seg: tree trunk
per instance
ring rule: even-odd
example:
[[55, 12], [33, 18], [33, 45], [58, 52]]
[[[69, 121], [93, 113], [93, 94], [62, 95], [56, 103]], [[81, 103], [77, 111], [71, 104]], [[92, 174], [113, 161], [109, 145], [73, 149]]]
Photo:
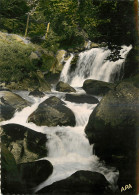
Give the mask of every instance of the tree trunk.
[[49, 31], [50, 25], [50, 23], [47, 24], [46, 36], [45, 34], [45, 39], [47, 39]]
[[25, 32], [25, 37], [26, 37], [28, 32], [29, 20], [30, 14], [28, 12], [27, 22]]

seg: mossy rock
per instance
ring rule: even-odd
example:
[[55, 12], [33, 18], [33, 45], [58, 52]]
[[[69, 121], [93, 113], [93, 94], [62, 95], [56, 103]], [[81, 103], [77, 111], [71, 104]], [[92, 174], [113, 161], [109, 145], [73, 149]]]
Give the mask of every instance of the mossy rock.
[[73, 58], [71, 62], [70, 71], [70, 72], [74, 72], [77, 66], [77, 63], [79, 56], [77, 53]]
[[17, 167], [16, 162], [12, 153], [2, 144], [1, 147], [1, 190], [2, 194], [16, 194], [25, 193], [24, 187], [21, 181], [21, 176], [20, 178], [19, 172]]
[[16, 124], [8, 124], [2, 126], [1, 141], [9, 150], [13, 154], [15, 159], [17, 163], [30, 162], [34, 160], [36, 160], [40, 158], [48, 156], [47, 155], [47, 150], [46, 146], [47, 138], [45, 134], [37, 132], [33, 130], [23, 126]]
[[0, 121], [11, 119], [14, 116], [15, 112], [16, 111], [20, 111], [24, 108], [28, 106], [31, 106], [31, 103], [25, 100], [21, 97], [20, 96], [9, 91], [8, 91], [2, 90], [4, 91], [0, 91], [0, 111], [1, 109], [0, 116]]
[[131, 193], [134, 194], [136, 187], [136, 180], [135, 182], [136, 174], [136, 158], [137, 150], [136, 143], [138, 135], [139, 128], [139, 124], [138, 120], [139, 116], [139, 110], [138, 99], [139, 89], [132, 84], [128, 82], [120, 82], [114, 90], [110, 90], [102, 99], [98, 105], [94, 110], [90, 116], [88, 123], [85, 129], [85, 132], [91, 144], [95, 144], [94, 145], [93, 149], [95, 153], [101, 160], [105, 160], [108, 164], [117, 168], [120, 172], [118, 181], [118, 185], [120, 189], [128, 183], [132, 185]]
[[136, 147], [135, 144], [136, 138], [136, 134], [138, 127], [138, 115], [139, 111], [138, 100], [139, 89], [138, 89], [131, 84], [127, 82], [121, 82], [115, 89], [108, 92], [102, 99], [90, 116], [89, 121], [86, 127], [85, 131], [89, 139], [90, 143], [95, 143], [94, 149], [96, 150], [96, 154], [104, 159], [111, 159], [112, 155], [123, 155], [126, 157], [132, 152], [134, 153]]
[[107, 92], [115, 87], [115, 84], [102, 81], [95, 80], [89, 79], [87, 80], [85, 80], [83, 84], [83, 88], [86, 92], [87, 93], [89, 94], [101, 96], [106, 94]]
[[61, 81], [59, 81], [56, 86], [56, 90], [62, 92], [76, 92], [76, 90], [67, 83], [65, 83]]
[[18, 37], [18, 39], [24, 40], [24, 38], [17, 35], [8, 35], [3, 33], [0, 37], [0, 51], [1, 49], [0, 58], [0, 69], [1, 71], [0, 82], [5, 82], [7, 87], [11, 89], [18, 90], [23, 90], [34, 89], [38, 87], [43, 91], [50, 91], [50, 87], [43, 77], [43, 78], [38, 75], [38, 71], [42, 73], [43, 74], [42, 72], [50, 71], [52, 67], [56, 66], [57, 62], [57, 60], [55, 56], [52, 52], [48, 51], [40, 46], [31, 43], [25, 44], [22, 43], [14, 37]]

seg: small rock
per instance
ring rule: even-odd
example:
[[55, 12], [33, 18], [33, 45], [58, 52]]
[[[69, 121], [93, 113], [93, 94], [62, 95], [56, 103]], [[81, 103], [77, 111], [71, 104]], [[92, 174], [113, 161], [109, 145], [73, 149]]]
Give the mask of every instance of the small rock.
[[84, 94], [66, 94], [65, 99], [67, 101], [78, 103], [82, 103], [95, 104], [99, 103], [98, 99], [97, 99], [94, 97], [90, 95]]
[[40, 98], [45, 96], [46, 95], [42, 92], [36, 89], [36, 90], [33, 91], [29, 93], [29, 96], [40, 97]]
[[76, 92], [76, 90], [68, 84], [61, 81], [57, 83], [59, 84], [56, 85], [56, 90], [62, 92]]
[[86, 93], [94, 95], [98, 95], [101, 96], [106, 94], [109, 90], [113, 89], [115, 85], [111, 83], [103, 82], [105, 81], [101, 81], [89, 79], [87, 80], [83, 83], [83, 88], [86, 92]]
[[29, 55], [30, 60], [35, 60], [38, 59], [36, 60], [40, 59], [38, 55], [36, 54], [38, 53], [32, 52], [31, 53], [30, 57]]

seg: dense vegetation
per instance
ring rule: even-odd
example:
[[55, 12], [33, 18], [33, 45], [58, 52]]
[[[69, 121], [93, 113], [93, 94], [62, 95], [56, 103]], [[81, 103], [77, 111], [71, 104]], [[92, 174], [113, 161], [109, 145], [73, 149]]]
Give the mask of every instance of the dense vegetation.
[[[38, 75], [35, 74], [38, 70], [42, 72], [49, 72], [52, 67], [55, 67], [57, 63], [55, 56], [58, 49], [63, 49], [71, 51], [80, 51], [86, 41], [91, 40], [92, 42], [99, 43], [105, 42], [112, 51], [112, 55], [110, 56], [110, 60], [118, 59], [119, 55], [120, 47], [123, 44], [136, 46], [135, 14], [134, 13], [134, 0], [128, 0], [123, 1], [115, 0], [104, 0], [100, 1], [96, 0], [0, 0], [0, 32], [0, 51], [1, 49], [0, 58], [0, 63], [1, 75], [0, 82], [18, 82], [29, 79], [34, 80], [38, 83]], [[1, 32], [7, 32], [29, 37], [35, 45], [31, 44], [27, 45], [15, 40], [9, 36]], [[126, 70], [125, 67], [125, 77], [129, 76], [131, 72], [136, 72], [137, 68], [137, 60], [135, 61], [134, 53], [133, 51], [132, 64], [132, 68], [130, 65], [130, 59]], [[37, 59], [30, 60], [32, 52], [37, 52]]]
[[[125, 0], [125, 1], [114, 0], [108, 1], [110, 0], [97, 1], [99, 0], [1, 0], [0, 11], [0, 19], [1, 17], [0, 26], [0, 30], [6, 30], [11, 33], [15, 33], [24, 34], [25, 32], [28, 13], [30, 14], [29, 21], [28, 35], [34, 40], [38, 42], [42, 41], [41, 42], [43, 46], [48, 48], [54, 51], [62, 47], [74, 47], [83, 43], [85, 39], [89, 39], [94, 42], [106, 42], [110, 44], [108, 45], [115, 44], [119, 45], [124, 44], [134, 44], [135, 42], [134, 5], [134, 1]], [[44, 40], [40, 39], [46, 34], [47, 23], [50, 23], [50, 29], [47, 38]]]

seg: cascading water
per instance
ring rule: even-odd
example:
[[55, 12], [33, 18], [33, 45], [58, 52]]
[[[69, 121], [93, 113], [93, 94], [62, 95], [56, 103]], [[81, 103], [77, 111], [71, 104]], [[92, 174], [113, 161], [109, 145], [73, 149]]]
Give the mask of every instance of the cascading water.
[[[48, 160], [52, 163], [53, 167], [53, 172], [51, 176], [45, 181], [35, 188], [35, 192], [36, 192], [46, 186], [51, 184], [56, 181], [64, 179], [68, 177], [78, 170], [85, 170], [96, 171], [101, 173], [105, 175], [106, 179], [110, 182], [112, 190], [115, 190], [118, 177], [119, 173], [113, 168], [107, 168], [104, 164], [99, 162], [99, 158], [92, 154], [93, 145], [90, 145], [88, 140], [85, 135], [84, 130], [87, 123], [90, 115], [92, 111], [96, 105], [92, 105], [84, 103], [85, 104], [77, 104], [65, 101], [67, 107], [68, 107], [74, 112], [76, 119], [76, 127], [59, 127], [61, 126], [54, 127], [50, 127], [42, 126], [40, 127], [32, 123], [28, 123], [27, 120], [28, 116], [35, 110], [37, 109], [38, 105], [46, 99], [54, 95], [60, 98], [64, 97], [65, 93], [62, 94], [54, 91], [54, 92], [48, 94], [43, 98], [33, 98], [33, 96], [31, 101], [35, 103], [30, 107], [25, 108], [21, 111], [16, 113], [14, 117], [8, 121], [1, 122], [1, 125], [13, 123], [22, 125], [36, 131], [41, 132], [47, 135], [48, 140], [46, 144], [48, 151], [48, 156], [42, 159]], [[19, 94], [26, 99], [28, 99], [28, 93], [21, 92], [17, 94]], [[65, 100], [62, 98], [63, 102]]]
[[[85, 135], [84, 130], [87, 123], [90, 115], [94, 108], [95, 108], [96, 104], [91, 105], [86, 103], [82, 104], [73, 103], [64, 100], [65, 93], [61, 93], [54, 91], [50, 93], [46, 94], [44, 98], [35, 98], [28, 96], [28, 92], [16, 92], [24, 98], [32, 102], [33, 102], [33, 106], [24, 108], [22, 111], [16, 113], [13, 118], [8, 121], [1, 122], [1, 125], [12, 123], [17, 123], [34, 130], [46, 134], [48, 140], [47, 141], [46, 146], [48, 150], [48, 156], [42, 159], [49, 160], [53, 166], [53, 172], [51, 176], [45, 181], [38, 186], [33, 190], [36, 192], [46, 186], [51, 184], [56, 181], [64, 179], [68, 177], [78, 170], [83, 170], [96, 171], [102, 173], [110, 183], [112, 189], [116, 191], [117, 185], [117, 181], [119, 173], [115, 168], [110, 167], [106, 167], [104, 163], [100, 162], [98, 157], [92, 153], [93, 149], [93, 145], [90, 145], [88, 140]], [[82, 86], [83, 82], [86, 78], [90, 78], [107, 81], [110, 81], [110, 77], [113, 72], [118, 70], [119, 72], [124, 60], [123, 58], [115, 62], [106, 61], [105, 59], [110, 55], [110, 51], [105, 49], [100, 48], [96, 48], [80, 53], [79, 58], [77, 63], [77, 67], [73, 73], [70, 73], [70, 65], [74, 55], [72, 54], [66, 63], [61, 74], [60, 80], [71, 83], [72, 86]], [[76, 127], [71, 127], [69, 126], [65, 127], [55, 126], [57, 127], [38, 126], [32, 123], [28, 123], [27, 120], [28, 116], [37, 109], [38, 105], [46, 99], [54, 95], [58, 97], [64, 101], [67, 107], [69, 107], [73, 112], [75, 116], [76, 120]], [[125, 58], [128, 52], [131, 48], [131, 46], [129, 47], [124, 46], [121, 52], [121, 56]], [[84, 93], [77, 88], [76, 88], [78, 93]]]
[[75, 55], [71, 54], [70, 58], [67, 60], [65, 65], [61, 73], [60, 80], [62, 80], [64, 82], [68, 82], [68, 77], [67, 76], [69, 72], [70, 68], [70, 64], [74, 56]]
[[[114, 75], [117, 75], [117, 81], [120, 77], [120, 72], [122, 67], [123, 67], [125, 60], [126, 57], [129, 51], [131, 50], [132, 46], [126, 47], [128, 46], [122, 46], [122, 48], [120, 51], [121, 59], [119, 59], [116, 61], [115, 62], [107, 60], [107, 59], [110, 55], [110, 50], [106, 48], [94, 48], [87, 51], [81, 52], [79, 55], [79, 59], [78, 59], [75, 71], [70, 73], [70, 71], [69, 72], [68, 76], [66, 73], [65, 75], [65, 69], [63, 68], [60, 79], [61, 81], [68, 82], [71, 86], [76, 87], [82, 87], [83, 83], [86, 79], [91, 79], [104, 81], [109, 82], [113, 82], [114, 80]], [[70, 70], [70, 68], [70, 64], [68, 63], [66, 63], [66, 69]], [[113, 78], [112, 76], [113, 74]]]

